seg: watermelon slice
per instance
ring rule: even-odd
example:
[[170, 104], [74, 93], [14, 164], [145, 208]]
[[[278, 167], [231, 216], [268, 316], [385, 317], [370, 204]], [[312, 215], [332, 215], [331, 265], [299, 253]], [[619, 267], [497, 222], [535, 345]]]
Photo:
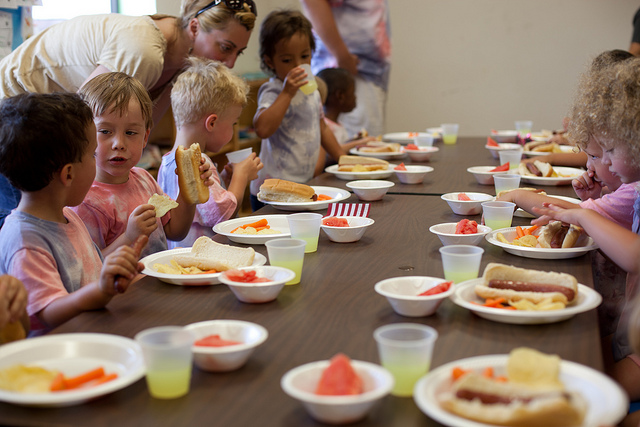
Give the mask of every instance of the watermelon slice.
[[213, 334], [215, 335], [210, 335], [203, 338], [199, 340], [195, 341], [194, 345], [198, 346], [217, 347], [227, 346], [234, 345], [242, 344], [242, 342], [227, 340], [221, 338], [219, 334]]
[[331, 217], [327, 217], [322, 220], [322, 224], [326, 226], [341, 227], [347, 227], [349, 226], [348, 222], [345, 218]]
[[407, 171], [405, 164], [402, 161], [402, 163], [398, 165], [393, 169], [400, 171]]
[[487, 138], [487, 144], [485, 145], [495, 147], [499, 147], [499, 144], [494, 140], [490, 137]]
[[502, 165], [490, 170], [489, 172], [497, 172], [508, 171], [510, 167], [510, 163], [508, 162], [507, 162]]
[[328, 367], [323, 372], [316, 390], [316, 394], [321, 395], [355, 395], [363, 393], [363, 385], [362, 380], [355, 371], [351, 365], [350, 360], [346, 355], [339, 353], [332, 358]]

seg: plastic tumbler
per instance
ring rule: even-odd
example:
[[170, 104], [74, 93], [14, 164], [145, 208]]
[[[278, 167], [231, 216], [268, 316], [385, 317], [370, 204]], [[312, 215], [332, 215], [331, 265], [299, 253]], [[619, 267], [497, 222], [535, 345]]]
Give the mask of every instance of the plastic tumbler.
[[480, 265], [484, 249], [480, 247], [471, 245], [450, 245], [441, 247], [439, 250], [441, 254], [445, 279], [458, 283], [477, 278], [479, 273]]
[[382, 366], [391, 372], [394, 377], [395, 383], [391, 393], [396, 396], [403, 397], [412, 397], [415, 383], [429, 371], [434, 345], [438, 335], [437, 331], [432, 327], [415, 323], [396, 323], [377, 328], [374, 332], [374, 338], [377, 343], [379, 356]]
[[318, 87], [317, 82], [313, 73], [312, 72], [309, 64], [303, 64], [299, 66], [304, 69], [307, 75], [308, 82], [304, 85], [299, 88], [305, 95], [309, 95], [315, 91]]
[[135, 336], [135, 340], [141, 347], [146, 367], [146, 379], [148, 388], [152, 397], [160, 399], [174, 399], [185, 395], [189, 392], [192, 366], [192, 347], [195, 337], [191, 332], [177, 326], [166, 326], [147, 329], [140, 332]]
[[291, 214], [287, 216], [291, 237], [295, 239], [303, 239], [306, 243], [304, 253], [311, 253], [317, 251], [320, 228], [322, 219], [322, 215], [317, 213], [299, 213], [295, 214]]
[[451, 145], [457, 143], [457, 137], [459, 126], [458, 124], [441, 124], [443, 139], [444, 144]]
[[513, 170], [517, 169], [521, 161], [524, 149], [521, 147], [516, 149], [512, 149], [500, 150], [499, 153], [500, 164], [502, 165], [508, 162], [509, 164], [509, 170]]
[[501, 191], [506, 191], [513, 190], [518, 188], [520, 184], [521, 176], [517, 174], [497, 174], [493, 176], [494, 180], [495, 190], [497, 196]]
[[516, 130], [521, 137], [526, 137], [527, 134], [531, 134], [532, 130], [532, 126], [533, 122], [529, 120], [517, 120], [519, 121], [515, 121], [515, 126]]
[[419, 135], [415, 137], [414, 138], [414, 144], [417, 146], [433, 146], [434, 139], [433, 135], [427, 134], [425, 135]]
[[248, 148], [247, 148], [231, 152], [226, 154], [229, 163], [238, 163], [242, 161], [248, 157], [252, 152], [252, 148], [250, 147]]
[[[491, 201], [482, 203], [483, 215], [484, 221], [486, 225], [494, 230], [511, 227], [511, 224], [513, 215], [516, 205], [515, 203], [502, 201]], [[494, 181], [496, 176], [495, 174]]]
[[294, 271], [295, 275], [294, 279], [285, 284], [290, 285], [298, 284], [301, 279], [301, 274], [303, 265], [306, 241], [299, 239], [285, 238], [275, 239], [265, 242], [269, 259], [270, 265], [284, 267]]

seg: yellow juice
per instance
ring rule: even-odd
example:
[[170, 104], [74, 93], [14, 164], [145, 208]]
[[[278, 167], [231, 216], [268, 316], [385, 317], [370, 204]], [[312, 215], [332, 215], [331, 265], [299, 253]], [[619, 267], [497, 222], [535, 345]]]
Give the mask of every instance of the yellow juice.
[[457, 141], [457, 134], [444, 134], [443, 136], [443, 140], [444, 144], [446, 144], [451, 145], [456, 143]]
[[305, 248], [305, 253], [310, 253], [315, 252], [317, 251], [318, 243], [318, 236], [314, 237], [304, 236], [300, 236], [295, 238], [303, 239], [306, 243]]
[[409, 397], [413, 395], [413, 390], [416, 383], [420, 378], [428, 372], [430, 366], [418, 365], [397, 365], [385, 364], [381, 364], [391, 372], [394, 378], [395, 382], [394, 386], [391, 392], [394, 396], [405, 397]]
[[511, 218], [504, 220], [493, 221], [489, 220], [485, 217], [485, 225], [489, 227], [493, 230], [497, 230], [503, 228], [507, 228], [511, 226]]
[[155, 398], [162, 399], [170, 399], [180, 397], [187, 394], [189, 390], [191, 371], [191, 365], [183, 369], [166, 371], [157, 371], [149, 370], [146, 374], [146, 379], [150, 394]]
[[309, 95], [315, 91], [318, 87], [317, 83], [314, 78], [314, 80], [309, 80], [308, 83], [300, 87], [300, 89], [305, 95]]
[[299, 261], [287, 261], [273, 260], [273, 259], [269, 261], [271, 265], [287, 268], [295, 272], [295, 277], [291, 281], [286, 283], [286, 285], [294, 285], [299, 283], [301, 278], [301, 274], [303, 265], [303, 258]]
[[469, 270], [465, 271], [451, 271], [445, 270], [444, 273], [445, 279], [452, 281], [455, 283], [460, 283], [464, 281], [474, 279], [478, 277], [478, 273], [474, 271]]

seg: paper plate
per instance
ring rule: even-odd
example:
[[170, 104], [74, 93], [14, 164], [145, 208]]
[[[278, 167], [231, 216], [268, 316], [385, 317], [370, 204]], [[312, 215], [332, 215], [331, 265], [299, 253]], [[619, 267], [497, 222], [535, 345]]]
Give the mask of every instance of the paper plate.
[[550, 186], [570, 185], [572, 180], [580, 177], [585, 172], [583, 169], [556, 166], [552, 168], [561, 176], [554, 177], [521, 176], [521, 182], [535, 185]]
[[[253, 216], [232, 219], [216, 224], [213, 228], [214, 232], [225, 236], [231, 241], [238, 243], [253, 245], [261, 245], [268, 241], [273, 239], [290, 237], [290, 232], [287, 215], [257, 215]], [[269, 225], [271, 230], [281, 231], [277, 234], [252, 235], [231, 233], [231, 231], [245, 224], [252, 223], [262, 219], [266, 219]]]
[[395, 142], [403, 144], [413, 143], [415, 138], [419, 136], [425, 136], [432, 135], [431, 133], [421, 132], [397, 132], [393, 133], [388, 133], [383, 135], [382, 139], [386, 142]]
[[376, 158], [388, 160], [389, 159], [396, 159], [400, 158], [405, 157], [405, 153], [403, 151], [395, 152], [366, 152], [360, 151], [359, 147], [354, 147], [348, 152], [351, 154], [363, 156]]
[[338, 165], [333, 165], [326, 168], [325, 172], [333, 174], [339, 179], [351, 181], [352, 180], [361, 180], [380, 179], [384, 179], [390, 177], [394, 172], [394, 167], [398, 166], [394, 164], [389, 164], [386, 170], [382, 170], [365, 172], [354, 172], [338, 171]]
[[518, 246], [508, 243], [503, 243], [496, 238], [496, 233], [501, 233], [508, 241], [512, 241], [517, 235], [515, 227], [501, 229], [495, 230], [486, 235], [486, 239], [489, 243], [502, 248], [509, 253], [519, 256], [537, 259], [566, 259], [581, 256], [593, 250], [598, 249], [598, 245], [594, 242], [592, 238], [584, 234], [579, 237], [574, 248], [534, 248]]
[[312, 186], [312, 187], [317, 195], [326, 195], [331, 197], [331, 200], [291, 203], [268, 201], [263, 200], [258, 196], [258, 200], [265, 204], [270, 205], [278, 209], [288, 211], [311, 211], [328, 209], [327, 208], [329, 204], [338, 202], [346, 199], [350, 197], [351, 193], [346, 190], [334, 187], [316, 186]]

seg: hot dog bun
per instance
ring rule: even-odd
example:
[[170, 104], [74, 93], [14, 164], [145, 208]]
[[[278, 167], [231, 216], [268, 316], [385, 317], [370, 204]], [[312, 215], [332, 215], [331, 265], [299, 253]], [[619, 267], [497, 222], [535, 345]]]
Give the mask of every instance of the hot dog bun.
[[574, 225], [566, 226], [562, 225], [561, 221], [552, 221], [541, 229], [538, 241], [541, 247], [546, 248], [570, 248], [574, 247], [583, 230], [582, 228]]
[[522, 176], [553, 177], [558, 175], [554, 170], [551, 164], [537, 160], [534, 160], [533, 164], [529, 163], [520, 163], [518, 167], [518, 173]]
[[201, 158], [201, 150], [199, 145], [195, 143], [187, 149], [181, 146], [178, 147], [175, 154], [175, 158], [177, 167], [180, 193], [188, 204], [194, 204], [205, 203], [209, 198], [209, 190], [200, 177], [200, 173], [199, 169]]
[[306, 185], [279, 179], [266, 179], [260, 188], [260, 190], [257, 196], [259, 200], [292, 203], [300, 203], [309, 202], [317, 200], [317, 196], [312, 187]]
[[[565, 304], [570, 304], [576, 300], [578, 295], [578, 283], [575, 277], [566, 273], [548, 272], [527, 269], [496, 263], [489, 263], [486, 267], [483, 274], [483, 283], [475, 286], [476, 295], [486, 299], [503, 297], [510, 301], [519, 301], [524, 299], [537, 303], [549, 298], [554, 302], [561, 302]], [[517, 282], [514, 284], [506, 284], [496, 281], [508, 281]]]
[[255, 257], [255, 252], [252, 247], [242, 248], [218, 243], [206, 236], [200, 236], [194, 243], [190, 252], [182, 255], [177, 255], [173, 258], [181, 267], [196, 267], [202, 270], [210, 270], [225, 271], [231, 269], [248, 266], [252, 265]]
[[357, 172], [361, 172], [381, 170], [387, 170], [389, 165], [387, 161], [381, 159], [359, 156], [342, 155], [339, 159], [338, 167], [338, 171]]
[[368, 152], [375, 153], [398, 152], [400, 152], [401, 144], [397, 143], [372, 142], [371, 142], [363, 146], [359, 147], [359, 151], [364, 153]]

